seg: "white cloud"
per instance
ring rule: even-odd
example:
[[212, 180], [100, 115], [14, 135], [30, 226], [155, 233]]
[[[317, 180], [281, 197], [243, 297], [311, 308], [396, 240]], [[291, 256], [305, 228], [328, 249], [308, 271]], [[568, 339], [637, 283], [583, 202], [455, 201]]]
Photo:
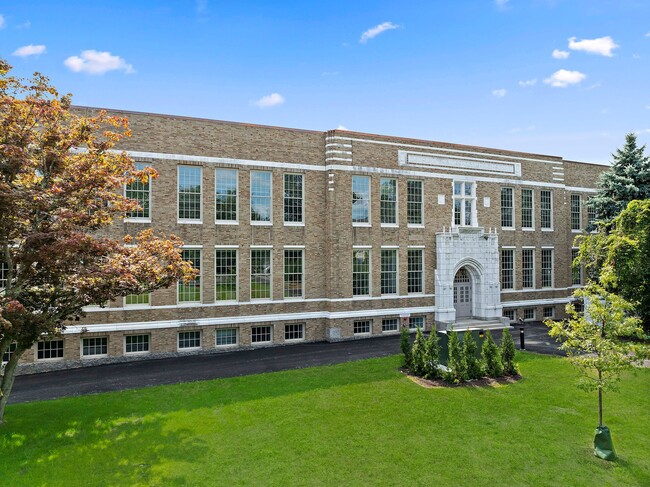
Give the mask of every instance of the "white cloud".
[[362, 34], [359, 43], [365, 43], [369, 40], [373, 38], [386, 31], [399, 28], [401, 26], [391, 23], [393, 22], [385, 22], [367, 30]]
[[578, 71], [572, 71], [561, 69], [554, 73], [548, 78], [544, 80], [544, 83], [549, 84], [553, 87], [559, 87], [563, 88], [574, 84], [578, 84], [586, 78], [585, 74]]
[[31, 23], [29, 20], [25, 22], [16, 26], [16, 29], [22, 30], [24, 29], [28, 29], [31, 27]]
[[256, 101], [251, 101], [251, 105], [257, 106], [261, 108], [267, 108], [280, 105], [285, 102], [285, 98], [281, 94], [277, 93], [273, 93], [262, 97]]
[[2, 29], [6, 27], [6, 22], [4, 17], [1, 13], [0, 16], [0, 29]]
[[94, 75], [100, 75], [109, 71], [118, 70], [124, 71], [127, 75], [134, 72], [132, 65], [128, 64], [122, 57], [113, 55], [108, 51], [101, 52], [93, 50], [85, 50], [81, 52], [81, 56], [70, 56], [64, 61], [64, 65], [74, 72], [85, 72]]
[[343, 125], [339, 124], [336, 129], [337, 130], [343, 130], [348, 131], [348, 128]]
[[496, 89], [492, 91], [492, 94], [494, 97], [501, 98], [505, 96], [507, 92], [507, 90], [502, 88], [503, 89]]
[[552, 53], [552, 57], [556, 59], [566, 59], [570, 56], [570, 52], [556, 49], [554, 49]]
[[495, 3], [497, 7], [504, 7], [508, 4], [509, 0], [494, 0], [494, 4]]
[[579, 51], [584, 51], [588, 53], [602, 55], [608, 57], [613, 57], [612, 51], [619, 47], [610, 36], [600, 38], [592, 39], [584, 39], [577, 42], [575, 37], [569, 38], [569, 49]]
[[519, 81], [518, 84], [519, 86], [526, 87], [534, 86], [537, 82], [537, 80], [536, 78], [534, 79]]
[[650, 37], [650, 30], [649, 32], [645, 34], [645, 37]]
[[650, 110], [650, 105], [646, 105], [645, 108], [649, 110]]
[[36, 56], [42, 54], [46, 52], [46, 45], [34, 45], [30, 44], [30, 45], [23, 46], [14, 51], [12, 55], [22, 57], [24, 58], [30, 56]]

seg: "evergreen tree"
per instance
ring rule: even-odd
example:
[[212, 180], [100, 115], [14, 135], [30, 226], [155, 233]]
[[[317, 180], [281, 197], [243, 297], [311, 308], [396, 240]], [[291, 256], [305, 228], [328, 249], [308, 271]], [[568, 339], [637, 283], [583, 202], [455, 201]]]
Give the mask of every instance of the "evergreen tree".
[[426, 339], [425, 339], [421, 329], [418, 327], [412, 350], [411, 373], [423, 378], [426, 373], [428, 358]]
[[482, 377], [482, 367], [480, 361], [476, 356], [477, 347], [474, 339], [470, 331], [465, 331], [463, 338], [463, 352], [467, 366], [467, 374], [469, 379], [478, 379]]
[[467, 370], [467, 365], [463, 351], [463, 348], [460, 342], [459, 337], [457, 332], [449, 332], [449, 343], [448, 341], [449, 357], [448, 366], [450, 370], [452, 381], [456, 383], [465, 381], [468, 379]]
[[485, 364], [485, 372], [488, 377], [499, 377], [503, 375], [503, 369], [499, 349], [494, 340], [490, 332], [486, 330], [486, 336], [482, 348], [482, 354]]
[[508, 375], [516, 375], [518, 372], [517, 367], [514, 361], [515, 355], [515, 345], [510, 332], [507, 328], [503, 330], [501, 342], [501, 361], [504, 373]]
[[402, 326], [400, 333], [400, 349], [403, 355], [403, 366], [409, 369], [412, 367], [412, 353], [410, 341], [410, 334], [408, 329], [406, 326]]
[[609, 222], [615, 217], [633, 200], [650, 199], [650, 157], [644, 155], [645, 145], [638, 147], [635, 133], [628, 133], [626, 137], [626, 142], [622, 149], [618, 149], [612, 154], [613, 160], [612, 166], [600, 175], [598, 183], [600, 189], [597, 195], [590, 199], [589, 203], [595, 210], [599, 220]]
[[432, 330], [426, 342], [428, 363], [427, 365], [426, 378], [435, 379], [440, 377], [439, 360], [439, 355], [440, 349], [437, 334], [435, 330]]

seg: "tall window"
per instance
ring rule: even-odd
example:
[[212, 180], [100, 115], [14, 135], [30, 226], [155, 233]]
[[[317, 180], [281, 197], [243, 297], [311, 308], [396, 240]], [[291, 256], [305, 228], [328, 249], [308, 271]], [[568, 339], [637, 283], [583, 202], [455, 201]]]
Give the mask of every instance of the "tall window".
[[454, 210], [453, 219], [453, 224], [459, 226], [477, 226], [476, 213], [476, 203], [475, 184], [471, 182], [456, 182], [453, 183], [453, 206]]
[[49, 341], [44, 341], [38, 342], [37, 347], [37, 360], [50, 360], [63, 358], [64, 356], [63, 340], [53, 340]]
[[521, 194], [522, 202], [521, 200], [522, 212], [522, 228], [526, 228], [529, 229], [534, 228], [533, 209], [533, 189], [522, 189]]
[[201, 277], [200, 273], [201, 269], [201, 249], [182, 249], [182, 260], [191, 262], [192, 266], [200, 272], [194, 279], [187, 283], [181, 281], [178, 285], [178, 302], [193, 302], [197, 303], [201, 302]]
[[215, 249], [215, 297], [216, 301], [233, 301], [237, 300], [237, 249]]
[[217, 168], [215, 175], [215, 220], [218, 222], [238, 222], [238, 171], [234, 169], [225, 169]]
[[587, 219], [588, 217], [587, 226], [587, 231], [592, 232], [596, 230], [596, 221], [597, 217], [596, 213], [596, 209], [593, 204], [589, 201], [587, 203], [587, 215], [588, 213]]
[[397, 294], [397, 249], [381, 249], [381, 294]]
[[540, 223], [542, 229], [552, 229], [553, 225], [552, 210], [553, 212], [552, 192], [548, 190], [542, 190], [540, 193], [540, 203], [541, 207], [540, 212]]
[[303, 298], [303, 249], [284, 249], [284, 298]]
[[553, 249], [546, 249], [542, 249], [542, 255], [541, 283], [542, 287], [553, 287]]
[[197, 166], [178, 166], [178, 217], [181, 220], [196, 221], [201, 221], [201, 206], [202, 184], [202, 168]]
[[251, 171], [250, 175], [251, 179], [251, 222], [266, 222], [270, 223], [272, 220], [272, 176], [271, 172]]
[[251, 299], [270, 299], [272, 295], [271, 291], [272, 287], [271, 249], [251, 249]]
[[1, 262], [0, 260], [0, 289], [4, 289], [7, 285], [9, 269], [8, 264], [5, 262]]
[[397, 183], [396, 179], [380, 178], [380, 198], [381, 220], [382, 224], [397, 224]]
[[534, 249], [522, 249], [522, 288], [534, 288]]
[[514, 249], [501, 249], [501, 289], [514, 289]]
[[580, 264], [575, 261], [579, 253], [579, 249], [573, 248], [571, 252], [572, 264], [572, 285], [582, 285], [582, 268]]
[[501, 190], [501, 223], [502, 227], [507, 227], [509, 228], [514, 227], [513, 208], [513, 188], [503, 187]]
[[284, 174], [284, 223], [303, 223], [303, 175], [299, 174]]
[[420, 180], [407, 180], [407, 217], [409, 225], [423, 225], [423, 182]]
[[423, 249], [408, 249], [408, 266], [407, 275], [408, 293], [422, 293], [424, 289], [423, 282]]
[[353, 252], [353, 296], [362, 296], [370, 294], [370, 250], [364, 249], [355, 249]]
[[364, 176], [352, 176], [352, 223], [370, 223], [370, 177]]
[[[138, 202], [140, 208], [127, 214], [127, 218], [131, 219], [148, 220], [151, 218], [150, 211], [150, 182], [151, 178], [148, 175], [145, 182], [138, 179], [126, 185], [125, 194], [126, 198], [132, 199]], [[140, 163], [136, 163], [134, 167], [138, 170], [143, 170], [147, 165]]]
[[571, 230], [581, 230], [581, 199], [580, 195], [572, 194], [571, 197]]

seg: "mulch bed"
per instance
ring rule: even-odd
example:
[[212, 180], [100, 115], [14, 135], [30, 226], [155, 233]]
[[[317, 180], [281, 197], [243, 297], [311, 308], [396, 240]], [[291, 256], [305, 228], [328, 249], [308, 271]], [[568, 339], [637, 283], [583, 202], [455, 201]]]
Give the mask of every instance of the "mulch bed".
[[436, 388], [445, 387], [449, 388], [464, 387], [498, 387], [514, 383], [522, 378], [522, 375], [507, 376], [496, 378], [492, 378], [486, 377], [457, 384], [451, 384], [446, 382], [441, 379], [431, 380], [412, 375], [409, 373], [408, 369], [400, 368], [400, 372], [407, 376], [410, 380], [424, 388]]

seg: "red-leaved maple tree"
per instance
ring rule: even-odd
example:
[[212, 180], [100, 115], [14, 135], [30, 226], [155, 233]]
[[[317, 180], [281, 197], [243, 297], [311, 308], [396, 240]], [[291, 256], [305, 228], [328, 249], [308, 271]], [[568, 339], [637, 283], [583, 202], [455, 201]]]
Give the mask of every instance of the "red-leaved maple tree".
[[169, 286], [180, 280], [189, 280], [196, 274], [190, 263], [182, 261], [180, 247], [183, 243], [175, 236], [157, 236], [150, 230], [122, 239], [110, 238], [106, 229], [114, 220], [138, 209], [138, 203], [124, 197], [124, 184], [157, 176], [153, 169], [136, 170], [133, 160], [126, 154], [112, 149], [121, 138], [130, 136], [127, 120], [101, 112], [92, 117], [79, 116], [70, 111], [71, 95], [60, 96], [45, 77], [37, 73], [30, 80], [10, 76], [11, 66], [0, 59], [0, 265], [3, 273], [0, 294], [0, 357], [14, 342], [16, 347], [0, 376], [0, 425], [4, 419], [4, 412], [13, 384], [18, 361], [23, 353], [39, 340], [59, 336], [69, 321], [83, 316], [83, 307], [130, 294], [139, 294]]

